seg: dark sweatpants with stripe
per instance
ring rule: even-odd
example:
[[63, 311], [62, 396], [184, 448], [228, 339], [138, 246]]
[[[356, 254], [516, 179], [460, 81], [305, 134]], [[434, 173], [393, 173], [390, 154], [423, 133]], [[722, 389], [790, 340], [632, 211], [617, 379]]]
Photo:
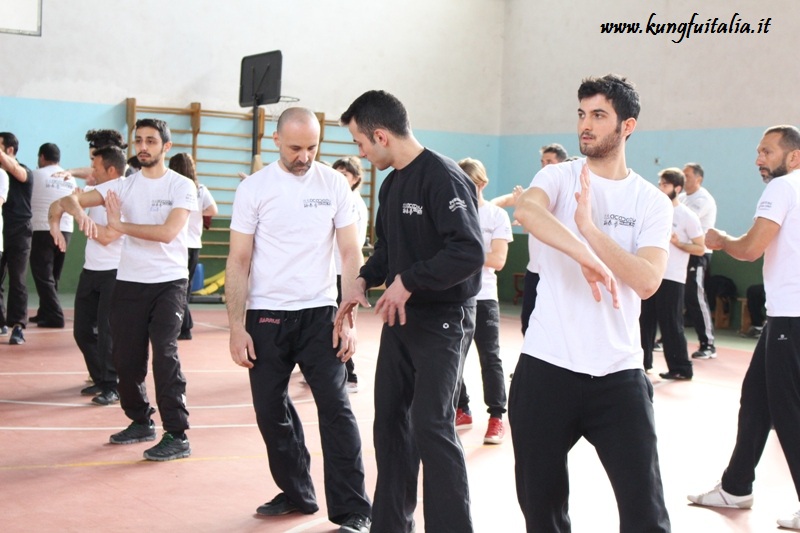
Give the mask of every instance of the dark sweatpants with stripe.
[[299, 365], [314, 397], [317, 409], [323, 459], [326, 501], [329, 520], [340, 525], [352, 512], [371, 517], [371, 505], [366, 494], [360, 434], [345, 388], [346, 372], [331, 343], [336, 307], [328, 306], [294, 311], [247, 310], [245, 327], [253, 340], [256, 356], [249, 373], [251, 389], [258, 426], [266, 445], [270, 470], [275, 482], [284, 494], [306, 514], [319, 510], [310, 471], [310, 455], [305, 445], [302, 422], [287, 392], [288, 383], [295, 365]]
[[417, 491], [420, 462], [423, 468], [423, 500], [426, 531], [433, 533], [470, 533], [472, 529], [468, 483], [464, 452], [455, 429], [455, 402], [466, 352], [472, 340], [475, 322], [475, 307], [455, 304], [406, 304], [406, 325], [383, 326], [375, 379], [375, 404], [374, 441], [378, 474], [374, 502], [372, 531], [376, 533], [407, 533], [413, 530], [413, 516], [417, 501]]

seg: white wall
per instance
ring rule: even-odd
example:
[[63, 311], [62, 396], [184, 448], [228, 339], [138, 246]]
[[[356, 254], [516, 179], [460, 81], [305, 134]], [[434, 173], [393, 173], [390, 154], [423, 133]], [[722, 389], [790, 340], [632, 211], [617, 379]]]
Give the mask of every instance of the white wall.
[[504, 0], [417, 0], [395, 1], [355, 0], [320, 1], [310, 0], [233, 0], [225, 2], [206, 0], [140, 0], [133, 2], [98, 0], [44, 2], [42, 37], [0, 34], [0, 50], [3, 54], [0, 96], [117, 104], [127, 97], [135, 97], [143, 105], [182, 106], [197, 100], [207, 109], [237, 110], [241, 57], [276, 49], [283, 50], [283, 94], [301, 97], [301, 103], [336, 119], [356, 96], [369, 89], [383, 88], [397, 95], [408, 107], [414, 128], [490, 134], [499, 134]]
[[[558, 4], [519, 0], [507, 0], [502, 107], [502, 130], [504, 134], [574, 132], [577, 103], [576, 92], [582, 77], [615, 72], [626, 76], [637, 85], [642, 98], [641, 129], [660, 130], [747, 127], [799, 122], [797, 96], [800, 74], [796, 59], [799, 44], [797, 22], [800, 17], [800, 3], [793, 0], [775, 0], [768, 2], [753, 0], [617, 0], [610, 2], [575, 0]], [[670, 41], [678, 36], [640, 34], [632, 35], [600, 34], [600, 24], [604, 22], [641, 22], [643, 31], [649, 18], [655, 12], [657, 22], [687, 22], [696, 11], [698, 23], [716, 17], [726, 22], [737, 12], [756, 29], [759, 19], [773, 17], [768, 34], [716, 34], [692, 35], [677, 45]]]

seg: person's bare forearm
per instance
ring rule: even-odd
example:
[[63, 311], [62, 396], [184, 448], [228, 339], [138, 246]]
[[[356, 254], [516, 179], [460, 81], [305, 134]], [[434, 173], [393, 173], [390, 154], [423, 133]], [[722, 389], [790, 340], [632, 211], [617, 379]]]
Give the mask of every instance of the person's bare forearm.
[[655, 264], [646, 258], [625, 250], [610, 237], [592, 225], [593, 226], [581, 229], [581, 233], [598, 256], [620, 280], [632, 288], [643, 299], [649, 298], [659, 287], [663, 277], [666, 261]]

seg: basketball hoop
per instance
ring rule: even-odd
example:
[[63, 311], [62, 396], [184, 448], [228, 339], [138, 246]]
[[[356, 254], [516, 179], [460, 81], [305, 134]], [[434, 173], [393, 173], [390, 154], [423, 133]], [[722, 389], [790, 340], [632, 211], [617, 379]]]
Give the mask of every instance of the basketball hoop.
[[291, 96], [281, 96], [277, 103], [265, 105], [266, 111], [265, 121], [270, 122], [277, 122], [281, 114], [287, 109], [294, 106], [301, 99]]

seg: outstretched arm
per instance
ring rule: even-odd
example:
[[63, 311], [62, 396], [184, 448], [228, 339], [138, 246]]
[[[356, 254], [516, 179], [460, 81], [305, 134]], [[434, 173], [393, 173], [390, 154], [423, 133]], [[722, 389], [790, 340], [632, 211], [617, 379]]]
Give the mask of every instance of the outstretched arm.
[[707, 231], [705, 245], [713, 250], [723, 250], [736, 259], [746, 261], [754, 261], [763, 255], [765, 250], [775, 237], [780, 229], [780, 224], [766, 218], [758, 217], [751, 228], [743, 235], [737, 238], [732, 237], [723, 231], [712, 228]]
[[595, 300], [601, 301], [600, 285], [605, 286], [612, 296], [614, 307], [619, 307], [616, 280], [610, 269], [597, 256], [589, 246], [581, 240], [552, 214], [548, 209], [550, 199], [545, 191], [537, 187], [532, 187], [523, 193], [518, 201], [514, 216], [522, 225], [526, 229], [540, 241], [562, 252], [574, 260], [581, 266], [582, 272], [591, 289]]

